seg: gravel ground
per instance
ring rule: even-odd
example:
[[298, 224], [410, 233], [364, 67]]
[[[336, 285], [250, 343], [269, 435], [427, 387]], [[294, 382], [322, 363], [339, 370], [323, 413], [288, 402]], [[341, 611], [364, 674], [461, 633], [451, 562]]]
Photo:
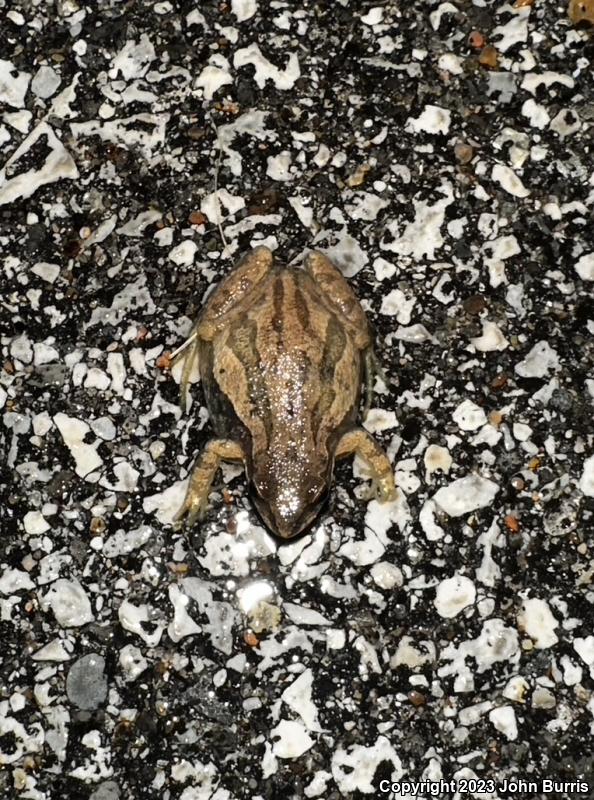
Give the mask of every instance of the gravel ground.
[[[488, 799], [518, 796], [504, 781], [531, 780], [521, 796], [543, 797], [545, 779], [557, 781], [556, 796], [594, 798], [594, 759], [586, 745], [594, 730], [594, 426], [594, 143], [594, 34], [585, 24], [571, 24], [565, 2], [322, 2], [84, 2], [0, 0], [0, 245], [2, 469], [0, 572], [0, 787], [1, 797], [186, 800], [387, 796], [382, 782], [479, 778]], [[188, 334], [205, 294], [245, 251], [264, 243], [289, 262], [313, 247], [328, 252], [354, 286], [374, 325], [387, 383], [379, 381], [367, 425], [393, 459], [400, 494], [394, 503], [367, 502], [361, 464], [338, 465], [331, 507], [308, 535], [280, 545], [263, 528], [250, 504], [242, 471], [229, 465], [218, 477], [205, 521], [188, 532], [172, 526], [194, 458], [212, 433], [198, 384], [187, 416], [178, 408], [179, 368], [169, 369], [169, 355]], [[429, 790], [410, 790], [405, 797], [429, 797]]]

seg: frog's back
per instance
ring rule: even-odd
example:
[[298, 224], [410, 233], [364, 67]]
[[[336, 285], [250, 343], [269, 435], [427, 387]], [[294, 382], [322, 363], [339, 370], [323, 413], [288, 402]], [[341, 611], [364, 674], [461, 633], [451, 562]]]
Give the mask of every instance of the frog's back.
[[243, 305], [213, 341], [201, 370], [209, 398], [209, 407], [221, 410], [212, 415], [220, 434], [240, 439], [254, 453], [277, 449], [285, 442], [292, 442], [295, 460], [299, 461], [313, 450], [328, 448], [328, 438], [336, 438], [353, 422], [357, 412], [362, 373], [361, 355], [339, 314], [329, 304], [311, 276], [301, 269], [274, 268], [266, 279], [254, 289]]

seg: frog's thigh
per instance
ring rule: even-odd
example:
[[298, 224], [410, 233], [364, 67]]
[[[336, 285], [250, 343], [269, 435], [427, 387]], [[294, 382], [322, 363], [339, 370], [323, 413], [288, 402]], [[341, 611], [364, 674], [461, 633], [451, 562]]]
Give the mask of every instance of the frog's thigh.
[[308, 255], [305, 265], [306, 270], [321, 288], [328, 302], [340, 313], [353, 336], [356, 346], [360, 349], [365, 349], [370, 345], [371, 340], [367, 318], [354, 292], [342, 274], [332, 263], [329, 259], [320, 252], [314, 251]]
[[262, 246], [256, 248], [246, 255], [220, 284], [209, 298], [201, 315], [197, 329], [198, 336], [204, 340], [211, 340], [224, 322], [224, 318], [227, 313], [236, 310], [238, 303], [244, 301], [251, 290], [269, 274], [273, 264], [273, 253], [266, 247]]
[[336, 451], [337, 458], [355, 454], [359, 455], [367, 464], [376, 487], [378, 499], [385, 501], [396, 499], [396, 492], [392, 467], [387, 455], [369, 433], [362, 429], [355, 429], [348, 432], [339, 440]]
[[198, 517], [202, 515], [206, 509], [208, 497], [214, 476], [222, 460], [243, 460], [244, 456], [240, 445], [230, 440], [217, 439], [209, 441], [205, 448], [198, 458], [190, 479], [183, 505], [175, 518], [177, 522], [187, 515], [188, 525], [192, 525]]

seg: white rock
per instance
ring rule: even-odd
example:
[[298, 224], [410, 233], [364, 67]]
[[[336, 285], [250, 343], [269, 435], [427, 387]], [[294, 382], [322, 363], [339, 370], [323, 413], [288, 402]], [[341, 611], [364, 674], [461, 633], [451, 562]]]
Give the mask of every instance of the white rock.
[[520, 612], [517, 617], [518, 625], [533, 639], [535, 648], [540, 649], [551, 647], [558, 642], [558, 638], [554, 631], [558, 624], [558, 622], [552, 613], [546, 601], [538, 598], [524, 599]]
[[502, 351], [508, 347], [509, 343], [496, 323], [483, 319], [482, 324], [483, 331], [480, 337], [470, 339], [471, 344], [480, 352]]
[[109, 417], [101, 417], [90, 421], [91, 428], [96, 436], [106, 441], [111, 441], [115, 438], [117, 431], [116, 427], [113, 422]]
[[31, 268], [31, 272], [37, 275], [49, 283], [54, 283], [60, 273], [60, 266], [56, 264], [44, 262], [39, 262]]
[[308, 730], [317, 732], [321, 731], [318, 719], [318, 711], [312, 699], [312, 694], [313, 674], [311, 669], [306, 669], [284, 691], [281, 696], [282, 700], [297, 714], [299, 715]]
[[594, 497], [594, 455], [584, 461], [582, 476], [580, 477], [579, 487], [583, 494], [589, 497]]
[[528, 35], [528, 23], [531, 10], [529, 6], [520, 7], [516, 8], [509, 4], [502, 4], [498, 8], [496, 13], [504, 13], [511, 12], [511, 16], [505, 24], [499, 25], [492, 30], [490, 38], [496, 42], [497, 50], [501, 53], [505, 53], [513, 46], [518, 43], [527, 41]]
[[154, 222], [162, 219], [162, 212], [156, 209], [148, 209], [128, 221], [117, 229], [117, 233], [132, 237], [141, 237], [145, 229]]
[[376, 6], [371, 8], [370, 8], [366, 15], [361, 16], [361, 22], [367, 25], [371, 26], [379, 24], [383, 20], [384, 9], [380, 6]]
[[461, 430], [469, 431], [477, 429], [486, 423], [487, 419], [484, 410], [470, 400], [466, 399], [456, 408], [452, 415], [453, 420], [457, 423]]
[[18, 569], [6, 568], [0, 577], [0, 594], [11, 595], [21, 591], [34, 589], [35, 585], [29, 576], [28, 573]]
[[231, 11], [236, 17], [238, 22], [242, 22], [251, 18], [256, 14], [258, 7], [256, 0], [231, 0]]
[[529, 425], [522, 423], [514, 422], [512, 428], [513, 435], [516, 440], [524, 442], [529, 440], [532, 434], [532, 429]]
[[442, 247], [444, 240], [441, 229], [445, 219], [446, 210], [454, 201], [454, 194], [452, 184], [445, 180], [437, 190], [444, 196], [432, 203], [428, 200], [413, 200], [415, 215], [414, 220], [407, 222], [402, 233], [400, 229], [400, 221], [396, 220], [388, 225], [388, 230], [395, 240], [390, 242], [382, 242], [381, 248], [405, 256], [411, 255], [415, 261], [420, 261], [425, 258], [435, 260], [435, 251]]
[[290, 90], [301, 75], [297, 53], [290, 53], [285, 69], [281, 70], [265, 58], [257, 44], [253, 43], [247, 47], [239, 50], [235, 54], [233, 62], [235, 69], [251, 64], [255, 70], [254, 79], [259, 88], [263, 89], [267, 80], [273, 80], [278, 90]]
[[518, 363], [515, 367], [515, 372], [522, 377], [529, 378], [545, 378], [550, 371], [556, 371], [560, 366], [559, 358], [556, 351], [544, 340], [537, 343], [530, 351], [523, 360]]
[[467, 727], [469, 726], [476, 725], [481, 719], [483, 715], [493, 707], [493, 702], [488, 700], [487, 700], [464, 707], [459, 712], [458, 717], [461, 724]]
[[399, 289], [394, 289], [383, 298], [380, 309], [380, 313], [385, 315], [396, 316], [397, 321], [403, 325], [407, 325], [410, 323], [412, 310], [416, 301], [416, 297], [407, 298], [405, 294]]
[[594, 252], [592, 252], [581, 256], [575, 264], [575, 269], [581, 279], [587, 281], [594, 281]]
[[285, 603], [283, 608], [287, 617], [293, 622], [299, 625], [322, 626], [331, 626], [331, 621], [314, 609], [292, 603]]
[[129, 80], [142, 77], [148, 70], [150, 64], [156, 57], [155, 49], [147, 35], [143, 33], [140, 37], [139, 42], [129, 40], [114, 58], [112, 64], [113, 77], [117, 77], [120, 72], [125, 80]]
[[542, 105], [537, 103], [531, 98], [524, 102], [521, 111], [522, 115], [528, 119], [532, 128], [533, 127], [542, 130], [550, 123], [550, 117], [546, 108]]
[[435, 662], [436, 658], [436, 648], [434, 643], [429, 640], [425, 640], [417, 642], [410, 636], [404, 635], [398, 640], [398, 644], [395, 652], [390, 661], [390, 668], [395, 669], [399, 666], [406, 666], [412, 671], [418, 671], [419, 667]]
[[513, 676], [507, 683], [502, 693], [505, 698], [520, 703], [526, 703], [526, 696], [529, 690], [529, 685], [525, 678], [521, 676]]
[[273, 742], [272, 751], [276, 757], [286, 759], [293, 758], [297, 758], [310, 749], [313, 745], [314, 741], [308, 734], [306, 729], [302, 723], [296, 721], [286, 720], [281, 720], [276, 727], [270, 731], [270, 737]]
[[554, 131], [563, 139], [576, 133], [582, 128], [582, 122], [576, 110], [572, 108], [560, 110], [551, 121], [550, 125], [550, 129]]
[[332, 262], [337, 265], [344, 276], [350, 278], [357, 274], [360, 270], [366, 266], [369, 260], [367, 253], [363, 251], [356, 239], [344, 231], [335, 245], [322, 251]]
[[563, 671], [563, 675], [564, 683], [568, 686], [575, 686], [583, 681], [583, 670], [581, 666], [575, 664], [568, 656], [565, 655], [561, 657], [560, 661]]
[[541, 686], [537, 686], [534, 691], [531, 698], [531, 706], [534, 708], [539, 708], [548, 709], [556, 707], [556, 699], [554, 694], [548, 689]]
[[245, 202], [243, 198], [238, 196], [233, 195], [223, 188], [206, 195], [202, 200], [200, 206], [201, 212], [210, 220], [214, 222], [220, 221], [224, 218], [222, 212], [222, 206], [226, 209], [229, 215], [232, 215], [245, 207]]
[[113, 558], [120, 555], [128, 554], [134, 550], [140, 548], [149, 541], [153, 533], [152, 529], [146, 525], [142, 525], [130, 531], [123, 530], [119, 530], [105, 541], [102, 552], [106, 558]]
[[201, 632], [202, 627], [191, 618], [187, 610], [191, 598], [180, 590], [178, 586], [171, 584], [169, 587], [169, 597], [174, 607], [174, 616], [172, 621], [168, 627], [168, 636], [176, 643], [187, 636], [194, 635]]
[[294, 210], [303, 226], [307, 228], [311, 227], [313, 220], [313, 209], [308, 205], [298, 196], [288, 197], [289, 203]]
[[473, 581], [464, 576], [459, 575], [455, 575], [451, 578], [445, 579], [438, 585], [434, 602], [435, 607], [440, 615], [445, 618], [452, 618], [456, 616], [465, 608], [475, 603], [476, 595], [476, 589]]
[[338, 747], [332, 757], [331, 767], [333, 777], [342, 796], [352, 796], [353, 792], [358, 791], [364, 794], [376, 794], [376, 789], [372, 782], [378, 767], [382, 764], [391, 764], [390, 782], [396, 782], [402, 777], [403, 773], [401, 761], [391, 743], [387, 737], [380, 735], [374, 743], [368, 747], [361, 745], [353, 745], [346, 748]]
[[371, 433], [375, 433], [391, 429], [397, 426], [398, 424], [397, 418], [395, 412], [379, 408], [372, 408], [369, 411], [363, 423], [363, 427]]
[[127, 680], [133, 681], [148, 668], [148, 663], [140, 650], [136, 647], [132, 645], [126, 645], [120, 650], [119, 657], [119, 662], [123, 670]]
[[89, 425], [81, 420], [66, 415], [60, 412], [54, 416], [54, 421], [73, 457], [76, 464], [76, 472], [79, 476], [84, 478], [103, 464], [101, 457], [97, 454], [96, 449], [100, 445], [98, 441], [91, 445], [83, 442], [84, 438], [90, 430]]
[[84, 383], [84, 388], [95, 388], [100, 392], [104, 392], [110, 387], [110, 379], [104, 371], [97, 367], [93, 367], [88, 369]]
[[25, 516], [23, 520], [23, 524], [26, 532], [29, 534], [42, 534], [48, 531], [51, 527], [40, 511], [30, 511]]
[[[123, 628], [141, 637], [149, 647], [155, 647], [159, 644], [164, 628], [162, 624], [154, 624], [152, 609], [146, 604], [136, 606], [125, 599], [121, 604], [118, 611], [118, 617]], [[149, 633], [142, 624], [147, 622], [153, 623], [150, 627], [155, 629]]]
[[435, 503], [432, 499], [427, 499], [423, 505], [419, 514], [419, 522], [424, 533], [429, 541], [437, 541], [441, 539], [445, 536], [445, 531], [436, 523], [435, 515], [437, 511], [437, 507]]
[[30, 363], [33, 359], [33, 348], [31, 342], [25, 333], [23, 333], [11, 341], [10, 348], [10, 353], [12, 357], [24, 363]]
[[459, 56], [452, 53], [445, 53], [440, 56], [438, 60], [438, 67], [442, 70], [446, 71], [454, 75], [463, 74], [464, 70]]
[[275, 156], [269, 156], [267, 159], [267, 174], [272, 180], [279, 181], [288, 181], [292, 178], [290, 170], [292, 159], [292, 155], [290, 151], [284, 151]]
[[0, 59], [0, 103], [4, 103], [14, 108], [22, 108], [25, 104], [25, 98], [31, 78], [30, 74], [23, 72], [19, 72], [10, 61]]
[[521, 88], [526, 90], [535, 96], [539, 86], [543, 85], [547, 88], [556, 83], [564, 86], [568, 88], [573, 88], [575, 84], [574, 80], [571, 76], [550, 71], [545, 71], [541, 72], [530, 72], [526, 73], [522, 81]]
[[415, 344], [427, 341], [435, 341], [434, 338], [424, 325], [420, 324], [416, 324], [409, 326], [399, 326], [393, 335], [399, 340]]
[[508, 740], [513, 741], [517, 739], [518, 733], [517, 722], [514, 710], [512, 706], [501, 706], [490, 711], [489, 718], [495, 729], [504, 734]]
[[426, 481], [428, 482], [433, 473], [440, 470], [444, 473], [448, 473], [452, 464], [452, 456], [447, 448], [437, 445], [429, 445], [424, 454], [424, 462], [426, 470]]
[[74, 580], [58, 579], [51, 586], [41, 601], [41, 606], [45, 612], [50, 606], [58, 624], [64, 627], [80, 627], [94, 620], [94, 616], [88, 596], [79, 582]]
[[385, 590], [390, 590], [396, 587], [401, 587], [403, 584], [403, 578], [402, 571], [395, 565], [385, 561], [381, 561], [374, 564], [371, 569], [370, 573], [376, 585]]
[[497, 164], [493, 166], [492, 175], [492, 179], [501, 185], [504, 190], [515, 197], [524, 198], [530, 196], [530, 191], [524, 186], [521, 180], [510, 167], [501, 164]]
[[210, 100], [219, 89], [228, 84], [233, 83], [233, 79], [229, 71], [230, 65], [226, 58], [217, 53], [210, 57], [210, 63], [203, 69], [195, 81], [195, 87], [203, 89], [205, 99]]
[[490, 505], [500, 489], [497, 483], [478, 475], [472, 474], [452, 482], [451, 484], [438, 490], [433, 499], [437, 506], [449, 516], [459, 517]]
[[31, 85], [32, 92], [42, 99], [47, 99], [55, 93], [61, 82], [61, 78], [51, 66], [41, 66], [38, 70], [33, 79]]
[[142, 112], [129, 117], [105, 120], [93, 119], [79, 123], [71, 123], [70, 128], [71, 132], [75, 139], [84, 139], [95, 135], [105, 141], [109, 141], [124, 145], [125, 147], [138, 149], [148, 159], [152, 158], [154, 150], [164, 145], [166, 136], [166, 126], [170, 115], [166, 113], [154, 114], [146, 112]]
[[590, 677], [594, 678], [594, 635], [590, 635], [583, 638], [579, 637], [573, 640], [573, 645], [574, 649], [580, 657], [589, 668], [590, 672]]
[[[41, 122], [31, 132], [6, 162], [0, 172], [0, 206], [14, 201], [20, 198], [26, 199], [31, 196], [42, 186], [65, 178], [76, 179], [79, 175], [75, 162], [53, 130], [46, 122]], [[38, 169], [33, 168], [17, 174], [7, 179], [6, 175], [11, 166], [23, 157], [42, 136], [46, 137], [49, 152], [43, 165]]]
[[70, 660], [72, 657], [72, 653], [66, 648], [65, 644], [66, 643], [59, 639], [54, 639], [31, 655], [32, 661], [37, 661], [61, 663]]
[[177, 265], [180, 266], [188, 266], [193, 263], [195, 254], [197, 250], [197, 244], [189, 239], [185, 239], [168, 253], [169, 259]]
[[405, 129], [415, 133], [425, 132], [433, 134], [447, 134], [449, 130], [451, 122], [451, 111], [431, 104], [425, 106], [424, 110], [418, 118], [408, 118]]

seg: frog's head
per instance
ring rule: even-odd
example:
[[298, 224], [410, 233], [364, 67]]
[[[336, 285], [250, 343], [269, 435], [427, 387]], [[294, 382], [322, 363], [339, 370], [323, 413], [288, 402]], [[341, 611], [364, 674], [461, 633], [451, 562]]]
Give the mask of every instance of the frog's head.
[[304, 532], [313, 523], [327, 503], [331, 484], [332, 464], [328, 464], [324, 471], [313, 473], [309, 470], [300, 470], [298, 464], [286, 465], [286, 470], [275, 472], [274, 479], [269, 471], [259, 470], [250, 476], [250, 494], [258, 512], [269, 529], [282, 539], [291, 539]]

